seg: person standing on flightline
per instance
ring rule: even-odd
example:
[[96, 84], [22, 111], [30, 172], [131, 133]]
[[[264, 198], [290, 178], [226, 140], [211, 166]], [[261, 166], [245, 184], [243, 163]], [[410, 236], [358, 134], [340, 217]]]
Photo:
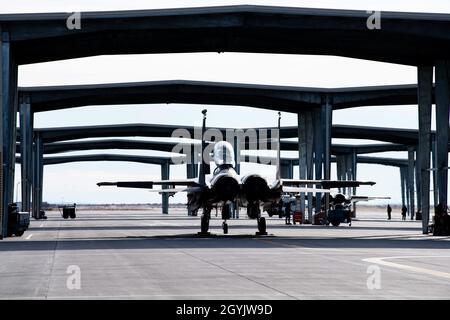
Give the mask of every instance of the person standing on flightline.
[[402, 220], [406, 220], [407, 209], [405, 205], [402, 207], [401, 215], [402, 213]]
[[286, 203], [285, 212], [285, 219], [286, 225], [291, 225], [291, 201], [289, 201]]
[[390, 205], [388, 203], [387, 208], [388, 221], [389, 220], [391, 220], [391, 215], [392, 209]]

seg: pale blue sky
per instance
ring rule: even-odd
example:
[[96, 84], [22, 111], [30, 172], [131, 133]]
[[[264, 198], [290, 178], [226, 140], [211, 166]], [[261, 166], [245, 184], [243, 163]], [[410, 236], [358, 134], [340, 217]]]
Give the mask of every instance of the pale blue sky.
[[[411, 67], [330, 56], [285, 55], [229, 53], [195, 53], [190, 54], [135, 55], [121, 56], [101, 56], [21, 66], [19, 72], [19, 85], [24, 86], [103, 83], [180, 79], [301, 86], [336, 87], [416, 83], [416, 69]], [[160, 171], [158, 166], [129, 163], [76, 163], [45, 167], [44, 201], [59, 202], [64, 201], [82, 203], [112, 203], [159, 202], [161, 197], [143, 190], [107, 188], [100, 189], [94, 184], [101, 180], [149, 179], [159, 178]], [[148, 9], [156, 8], [245, 4], [256, 4], [303, 7], [430, 12], [450, 13], [450, 2], [434, 0], [424, 1], [344, 1], [186, 1], [149, 1], [139, 0], [119, 1], [115, 0], [101, 1], [96, 0], [80, 1], [48, 0], [33, 1], [15, 0], [0, 0], [0, 13], [27, 12], [57, 12]], [[35, 121], [37, 127], [75, 126], [101, 124], [136, 123], [167, 123], [185, 125], [200, 125], [202, 105], [172, 105], [111, 106], [81, 108], [37, 114]], [[333, 124], [388, 126], [398, 128], [418, 128], [417, 106], [381, 107], [359, 108], [334, 112]], [[276, 126], [276, 112], [236, 106], [208, 106], [208, 126], [236, 127]], [[370, 165], [358, 165], [358, 178], [378, 181], [373, 188], [359, 188], [359, 194], [391, 195], [393, 202], [400, 202], [399, 169]], [[276, 173], [273, 167], [246, 164], [242, 168], [243, 173], [256, 171], [272, 179]], [[282, 125], [296, 125], [296, 114], [283, 113]], [[111, 153], [153, 155], [158, 153], [147, 151], [104, 151], [100, 153]], [[181, 166], [174, 166], [170, 177], [185, 178], [185, 169]], [[375, 156], [406, 158], [406, 152], [377, 154]], [[173, 201], [185, 202], [185, 195], [177, 195]], [[334, 140], [334, 142], [366, 143], [367, 141]], [[285, 154], [296, 156], [296, 152]]]

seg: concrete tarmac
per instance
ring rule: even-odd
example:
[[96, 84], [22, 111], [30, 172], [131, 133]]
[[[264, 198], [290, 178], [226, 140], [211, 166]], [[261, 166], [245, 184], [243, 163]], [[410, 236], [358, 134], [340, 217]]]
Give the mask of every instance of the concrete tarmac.
[[32, 221], [29, 230], [20, 238], [8, 238], [0, 242], [0, 299], [408, 299], [450, 299], [450, 238], [421, 235], [421, 222], [396, 220], [388, 221], [376, 214], [361, 213], [351, 227], [345, 224], [338, 226], [285, 225], [283, 219], [267, 218], [269, 236], [255, 237], [256, 221], [244, 218], [229, 221], [229, 235], [222, 235], [220, 214], [211, 221], [212, 238], [197, 237], [200, 224], [200, 217], [186, 217], [186, 210], [172, 209], [170, 215], [161, 215], [159, 209], [144, 210], [78, 211], [76, 220], [64, 220], [58, 212], [48, 212], [48, 220]]

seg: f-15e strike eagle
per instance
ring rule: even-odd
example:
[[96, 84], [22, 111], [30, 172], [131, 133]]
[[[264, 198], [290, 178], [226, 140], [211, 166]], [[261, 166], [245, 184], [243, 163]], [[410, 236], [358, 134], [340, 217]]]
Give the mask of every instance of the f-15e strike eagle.
[[[202, 209], [201, 224], [201, 234], [208, 234], [212, 208], [221, 208], [224, 234], [228, 233], [227, 221], [230, 217], [230, 207], [232, 203], [237, 203], [241, 207], [246, 207], [248, 218], [257, 220], [258, 235], [267, 235], [265, 218], [261, 216], [261, 206], [265, 212], [275, 204], [279, 203], [282, 194], [289, 193], [297, 194], [306, 192], [317, 193], [327, 193], [331, 191], [325, 188], [333, 188], [356, 187], [362, 185], [374, 185], [376, 182], [312, 180], [280, 179], [280, 146], [278, 137], [276, 180], [270, 185], [264, 178], [257, 174], [252, 174], [241, 177], [236, 173], [234, 166], [234, 150], [230, 143], [225, 141], [219, 141], [214, 144], [213, 157], [216, 167], [209, 182], [206, 182], [206, 174], [210, 173], [210, 162], [202, 159], [198, 179], [146, 181], [102, 182], [96, 184], [100, 186], [113, 186], [129, 188], [143, 188], [162, 193], [187, 192], [187, 207], [195, 216], [199, 209]], [[203, 116], [202, 136], [204, 137], [206, 125], [206, 110], [202, 110]], [[165, 186], [171, 189], [154, 190], [153, 185]], [[303, 185], [317, 185], [325, 189], [299, 187]], [[202, 156], [207, 144], [204, 138], [202, 139]], [[280, 127], [281, 113], [279, 113], [278, 122], [278, 130]]]

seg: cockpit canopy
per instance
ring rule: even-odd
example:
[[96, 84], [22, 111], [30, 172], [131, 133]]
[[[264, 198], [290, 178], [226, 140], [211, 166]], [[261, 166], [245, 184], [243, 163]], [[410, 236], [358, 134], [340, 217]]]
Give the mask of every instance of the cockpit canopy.
[[229, 142], [225, 141], [220, 141], [216, 143], [215, 142], [213, 154], [214, 153], [213, 159], [214, 158], [215, 165], [217, 166], [228, 165], [232, 165], [233, 167], [235, 163], [234, 158], [234, 150], [232, 146]]

